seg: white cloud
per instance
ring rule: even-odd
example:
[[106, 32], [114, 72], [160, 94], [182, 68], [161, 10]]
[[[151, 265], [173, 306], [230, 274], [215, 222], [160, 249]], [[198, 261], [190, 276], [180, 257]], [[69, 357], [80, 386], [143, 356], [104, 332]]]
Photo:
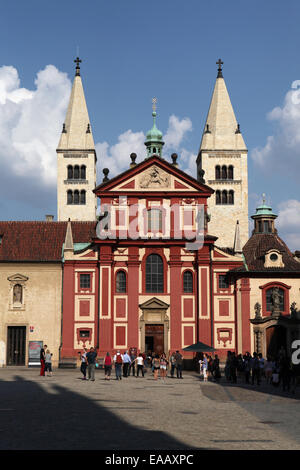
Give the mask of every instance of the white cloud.
[[171, 115], [169, 119], [169, 124], [167, 132], [165, 136], [164, 135], [165, 148], [168, 152], [169, 149], [175, 150], [179, 150], [180, 147], [185, 136], [186, 132], [192, 131], [192, 121], [188, 118], [183, 118], [181, 121], [176, 115]]
[[[54, 65], [47, 65], [44, 69], [38, 72], [34, 83], [35, 87], [31, 90], [20, 87], [20, 81], [17, 70], [11, 66], [0, 66], [0, 163], [3, 170], [1, 189], [6, 198], [15, 197], [18, 192], [22, 192], [24, 199], [31, 199], [39, 204], [46, 193], [53, 192], [56, 186], [56, 149], [70, 94], [71, 83], [66, 74], [61, 72]], [[37, 199], [37, 194], [32, 195], [33, 189], [40, 190], [41, 197]]]
[[[96, 143], [96, 149], [98, 160], [98, 177], [99, 185], [103, 178], [102, 169], [106, 167], [110, 170], [110, 176], [114, 176], [124, 171], [129, 168], [131, 162], [130, 158], [130, 154], [134, 152], [137, 156], [136, 163], [141, 162], [146, 156], [146, 148], [144, 144], [146, 138], [143, 132], [134, 132], [130, 129], [118, 136], [118, 142], [111, 146], [106, 142]], [[169, 123], [167, 131], [163, 138], [165, 144], [163, 148], [163, 157], [171, 161], [170, 156], [173, 151], [180, 151], [178, 163], [182, 169], [184, 165], [186, 171], [192, 173], [192, 161], [194, 164], [194, 172], [196, 156], [181, 147], [187, 132], [192, 130], [192, 122], [188, 117], [181, 120], [176, 115], [171, 115], [169, 119]]]
[[300, 201], [296, 200], [288, 200], [283, 202], [278, 205], [279, 210], [278, 217], [276, 225], [280, 232], [279, 234], [281, 238], [285, 241], [291, 250], [300, 250]]
[[102, 180], [103, 175], [100, 169], [109, 168], [110, 172], [109, 176], [113, 177], [129, 168], [131, 163], [130, 154], [135, 152], [137, 155], [136, 163], [137, 163], [146, 157], [145, 146], [144, 144], [145, 140], [145, 136], [143, 132], [134, 132], [131, 130], [127, 130], [118, 137], [118, 142], [110, 147], [107, 142], [97, 143], [96, 145], [96, 149], [98, 161], [98, 165], [97, 172], [99, 184]]
[[[256, 164], [268, 172], [272, 166], [272, 171], [280, 171], [295, 177], [300, 168], [300, 105], [299, 92], [295, 89], [291, 89], [286, 94], [282, 108], [278, 106], [268, 113], [267, 118], [275, 123], [275, 128], [274, 135], [268, 136], [264, 147], [257, 147], [251, 152], [251, 156]], [[295, 81], [292, 87], [296, 88]]]

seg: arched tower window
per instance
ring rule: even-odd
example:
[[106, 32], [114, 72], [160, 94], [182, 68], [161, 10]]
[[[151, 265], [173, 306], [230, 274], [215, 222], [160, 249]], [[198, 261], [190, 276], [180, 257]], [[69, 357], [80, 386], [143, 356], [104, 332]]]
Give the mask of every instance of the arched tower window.
[[67, 204], [73, 204], [73, 194], [72, 190], [68, 190], [67, 193]]
[[79, 204], [79, 192], [80, 191], [76, 190], [74, 192], [73, 204]]
[[85, 180], [86, 178], [86, 166], [84, 165], [82, 165], [80, 171], [80, 179], [81, 179]]
[[228, 194], [228, 204], [234, 204], [234, 191], [232, 190], [230, 190]]
[[232, 165], [231, 164], [228, 168], [228, 179], [233, 180], [234, 178], [234, 170]]
[[68, 165], [67, 169], [68, 173], [68, 179], [73, 179], [73, 169], [72, 165]]
[[146, 292], [156, 293], [160, 293], [164, 291], [164, 277], [163, 260], [158, 254], [152, 254], [147, 257], [146, 263]]
[[193, 291], [193, 275], [191, 271], [185, 271], [183, 275], [183, 289], [184, 293], [192, 293]]
[[227, 178], [227, 169], [226, 165], [223, 165], [222, 168], [222, 180], [226, 180]]
[[80, 204], [84, 204], [82, 205], [86, 204], [86, 192], [85, 190], [81, 190], [80, 195]]
[[216, 180], [220, 180], [221, 178], [221, 170], [219, 165], [218, 164], [215, 168], [215, 178]]
[[79, 179], [80, 174], [79, 170], [79, 166], [77, 165], [75, 165], [74, 170], [74, 179]]
[[222, 204], [227, 204], [228, 202], [227, 192], [228, 191], [224, 190], [222, 192]]
[[221, 192], [222, 191], [218, 190], [216, 192], [216, 204], [220, 205], [221, 203]]
[[118, 271], [116, 277], [116, 292], [119, 293], [125, 293], [126, 291], [126, 273], [123, 271]]

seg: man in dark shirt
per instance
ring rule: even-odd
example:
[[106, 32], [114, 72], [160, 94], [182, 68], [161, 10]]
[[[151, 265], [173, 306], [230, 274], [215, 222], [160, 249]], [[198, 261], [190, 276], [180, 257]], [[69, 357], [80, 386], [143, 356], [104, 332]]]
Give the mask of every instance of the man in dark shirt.
[[95, 379], [95, 368], [97, 353], [96, 351], [92, 346], [86, 356], [87, 360], [88, 368], [88, 380], [94, 381]]

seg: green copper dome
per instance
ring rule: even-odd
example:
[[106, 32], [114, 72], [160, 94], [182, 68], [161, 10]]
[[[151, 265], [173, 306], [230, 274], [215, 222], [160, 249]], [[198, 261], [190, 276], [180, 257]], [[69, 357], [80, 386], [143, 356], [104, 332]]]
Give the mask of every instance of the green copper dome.
[[273, 213], [272, 209], [273, 208], [267, 205], [266, 206], [265, 196], [263, 193], [263, 201], [261, 205], [256, 208], [256, 214], [251, 217], [254, 219], [260, 217], [269, 217], [276, 218], [277, 216], [277, 215]]
[[163, 134], [162, 133], [156, 126], [156, 112], [154, 111], [152, 112], [153, 120], [153, 127], [147, 132], [146, 137], [146, 143], [153, 141], [158, 142], [156, 141], [161, 141], [162, 139]]
[[153, 155], [157, 155], [161, 157], [162, 155], [162, 148], [164, 144], [163, 139], [162, 141], [163, 136], [162, 132], [156, 127], [156, 115], [157, 117], [156, 108], [156, 98], [153, 98], [152, 102], [153, 104], [153, 109], [152, 113], [153, 121], [153, 125], [151, 129], [147, 132], [145, 144], [147, 148], [147, 157], [151, 157]]

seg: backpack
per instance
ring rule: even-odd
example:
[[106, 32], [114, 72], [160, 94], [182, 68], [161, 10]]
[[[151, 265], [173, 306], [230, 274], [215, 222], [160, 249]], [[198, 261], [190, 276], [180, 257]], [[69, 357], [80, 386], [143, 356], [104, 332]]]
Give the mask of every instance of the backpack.
[[120, 364], [124, 363], [123, 362], [121, 354], [117, 354], [116, 361], [116, 363]]

